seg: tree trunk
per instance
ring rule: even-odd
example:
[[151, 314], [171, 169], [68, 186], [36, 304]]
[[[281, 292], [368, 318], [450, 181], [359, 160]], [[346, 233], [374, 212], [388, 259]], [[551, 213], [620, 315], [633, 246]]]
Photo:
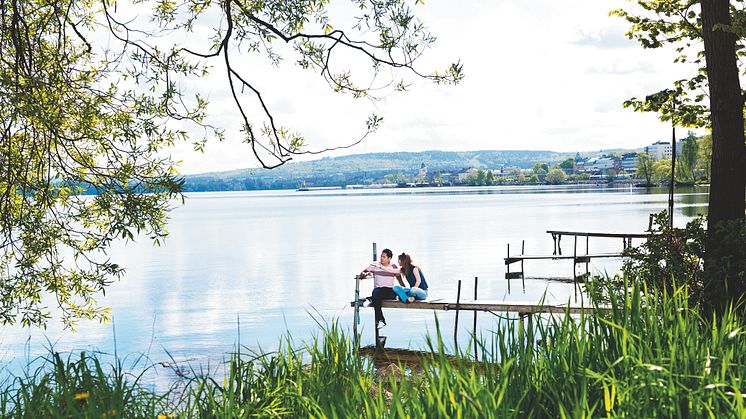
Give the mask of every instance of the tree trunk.
[[721, 313], [728, 303], [743, 296], [746, 289], [743, 274], [746, 262], [739, 260], [743, 252], [741, 240], [734, 240], [733, 227], [744, 222], [744, 205], [746, 182], [746, 146], [744, 142], [744, 102], [740, 86], [736, 55], [736, 34], [720, 29], [719, 25], [732, 25], [728, 0], [701, 0], [702, 25], [706, 63], [709, 86], [712, 129], [712, 170], [710, 190], [704, 290], [705, 294], [705, 307]]

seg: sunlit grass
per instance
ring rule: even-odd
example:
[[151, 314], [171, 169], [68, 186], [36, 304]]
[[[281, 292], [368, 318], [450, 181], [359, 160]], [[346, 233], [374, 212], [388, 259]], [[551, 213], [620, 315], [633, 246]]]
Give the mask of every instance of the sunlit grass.
[[479, 363], [469, 358], [474, 348], [450, 356], [440, 335], [426, 338], [432, 355], [422, 358], [417, 368], [384, 366], [377, 369], [370, 360], [360, 356], [349, 334], [334, 321], [320, 328], [319, 337], [299, 346], [286, 336], [275, 353], [233, 353], [226, 362], [225, 377], [209, 377], [194, 371], [180, 394], [156, 394], [140, 385], [137, 377], [129, 377], [118, 364], [104, 368], [98, 359], [85, 356], [64, 359], [55, 354], [33, 373], [8, 383], [0, 396], [0, 413], [4, 417], [154, 417], [170, 415], [187, 418], [220, 417], [522, 417], [723, 417], [746, 418], [743, 393], [746, 389], [746, 324], [739, 310], [731, 310], [720, 319], [702, 318], [697, 308], [691, 308], [684, 288], [671, 295], [661, 296], [636, 290], [623, 298], [611, 298], [612, 310], [577, 316], [566, 315], [535, 319], [533, 330], [508, 320], [490, 337], [477, 342]]

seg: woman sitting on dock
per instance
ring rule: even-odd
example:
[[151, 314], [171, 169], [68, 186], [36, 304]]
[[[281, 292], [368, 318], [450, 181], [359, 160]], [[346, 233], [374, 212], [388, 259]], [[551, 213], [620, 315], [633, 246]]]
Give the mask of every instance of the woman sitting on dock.
[[409, 288], [404, 287], [397, 285], [393, 286], [393, 291], [397, 294], [402, 302], [412, 302], [415, 300], [425, 300], [428, 296], [427, 292], [428, 286], [424, 275], [419, 267], [413, 265], [410, 255], [403, 253], [398, 256], [401, 275], [408, 281]]

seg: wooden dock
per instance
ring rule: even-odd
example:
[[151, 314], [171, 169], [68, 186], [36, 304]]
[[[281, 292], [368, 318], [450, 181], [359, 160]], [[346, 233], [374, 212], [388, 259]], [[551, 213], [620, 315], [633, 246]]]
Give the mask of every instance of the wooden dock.
[[[517, 313], [520, 327], [523, 328], [523, 317], [527, 318], [531, 325], [533, 315], [544, 314], [570, 314], [577, 315], [585, 313], [590, 314], [602, 310], [609, 310], [609, 307], [595, 307], [581, 304], [577, 304], [577, 282], [578, 276], [573, 268], [573, 280], [576, 292], [575, 297], [576, 303], [554, 304], [549, 304], [545, 302], [514, 302], [483, 299], [478, 299], [478, 278], [474, 277], [474, 290], [473, 299], [461, 299], [461, 280], [458, 281], [457, 296], [455, 300], [442, 298], [404, 303], [397, 300], [382, 300], [382, 308], [395, 309], [455, 311], [454, 338], [454, 345], [457, 346], [459, 317], [459, 311], [470, 311], [474, 313], [473, 328], [476, 336], [477, 318], [477, 312], [488, 312], [492, 314], [503, 313]], [[510, 245], [508, 245], [508, 257], [504, 260], [507, 268], [506, 279], [517, 276], [524, 280], [523, 269], [524, 260], [552, 259], [572, 259], [575, 265], [579, 263], [586, 263], [586, 268], [591, 259], [606, 257], [621, 257], [618, 253], [589, 254], [587, 241], [585, 255], [577, 255], [577, 236], [576, 234], [574, 254], [565, 256], [558, 254], [548, 256], [540, 255], [524, 255], [525, 243], [521, 247], [521, 255], [510, 256]], [[368, 300], [360, 298], [360, 282], [361, 278], [358, 274], [355, 278], [355, 298], [350, 304], [353, 309], [353, 330], [355, 342], [359, 343], [358, 326], [360, 322], [360, 308], [370, 306], [365, 304]], [[384, 348], [386, 337], [379, 335], [379, 329], [375, 327], [375, 342], [376, 348]], [[509, 266], [514, 263], [521, 263], [521, 271], [512, 273]], [[373, 261], [377, 256], [377, 245], [373, 242]], [[573, 232], [564, 232], [554, 231], [555, 234], [570, 234]], [[624, 243], [627, 247], [629, 234], [626, 234]], [[559, 240], [555, 238], [555, 244], [559, 245]], [[593, 233], [586, 233], [586, 239]], [[508, 280], [508, 290], [510, 290], [510, 284]]]
[[[573, 260], [573, 275], [571, 279], [576, 286], [576, 297], [577, 295], [577, 283], [585, 281], [590, 276], [589, 265], [593, 259], [606, 258], [623, 258], [625, 250], [632, 247], [632, 238], [647, 239], [651, 233], [614, 233], [546, 230], [551, 235], [554, 243], [554, 252], [550, 255], [525, 255], [525, 240], [521, 245], [521, 252], [517, 255], [510, 255], [510, 245], [507, 246], [507, 254], [504, 260], [506, 268], [505, 277], [508, 281], [508, 289], [510, 293], [510, 279], [521, 279], [525, 290], [524, 260]], [[599, 238], [622, 238], [622, 252], [597, 253], [589, 253], [589, 241], [590, 237]], [[572, 255], [562, 254], [561, 239], [563, 235], [574, 237]], [[577, 243], [579, 238], [585, 237], [585, 252], [581, 253]], [[585, 272], [578, 275], [577, 264], [585, 264]], [[511, 272], [511, 266], [515, 263], [520, 263], [520, 270]]]
[[[524, 318], [528, 319], [529, 329], [533, 329], [533, 316], [541, 314], [571, 314], [575, 315], [595, 313], [599, 310], [609, 310], [611, 307], [601, 306], [595, 307], [576, 304], [556, 304], [521, 302], [511, 302], [491, 300], [460, 300], [461, 280], [458, 284], [459, 295], [456, 300], [440, 299], [429, 300], [406, 303], [396, 300], [382, 300], [382, 308], [395, 309], [455, 311], [454, 334], [454, 346], [458, 345], [458, 336], [459, 314], [462, 310], [474, 312], [473, 333], [476, 337], [476, 312], [487, 312], [493, 314], [518, 313], [519, 329], [523, 329]], [[357, 325], [360, 319], [359, 310], [364, 307], [371, 307], [364, 304], [368, 300], [360, 299], [349, 303], [354, 309], [354, 322], [353, 327], [355, 343], [359, 343], [359, 337]], [[378, 328], [374, 328], [375, 347], [383, 350], [387, 337], [380, 335]], [[477, 355], [475, 346], [475, 360]]]
[[575, 237], [575, 250], [577, 250], [577, 237], [586, 237], [586, 254], [588, 251], [588, 242], [590, 237], [601, 238], [621, 238], [623, 242], [622, 251], [632, 246], [632, 239], [635, 238], [647, 239], [650, 235], [650, 233], [614, 233], [592, 232], [564, 231], [552, 230], [547, 230], [547, 233], [551, 235], [554, 243], [554, 250], [553, 255], [562, 255], [561, 244], [561, 239], [563, 235]]
[[[384, 300], [382, 303], [382, 308], [453, 311], [457, 310], [466, 311], [476, 311], [502, 313], [516, 313], [520, 316], [526, 316], [530, 314], [540, 314], [544, 313], [557, 314], [577, 314], [594, 312], [595, 308], [576, 304], [541, 304], [525, 302], [511, 302], [491, 300], [468, 300], [460, 301], [440, 299], [433, 300], [417, 301], [410, 303], [403, 303], [397, 300]], [[355, 301], [351, 301], [350, 306], [355, 307]]]
[[[461, 299], [461, 280], [458, 281], [457, 296], [455, 300], [443, 298], [405, 303], [398, 300], [384, 300], [380, 303], [382, 308], [397, 309], [455, 311], [454, 334], [454, 345], [457, 346], [459, 317], [460, 311], [469, 311], [474, 312], [473, 327], [475, 337], [477, 325], [477, 312], [486, 312], [496, 315], [500, 313], [518, 313], [519, 327], [523, 329], [523, 319], [528, 317], [529, 327], [531, 328], [533, 316], [540, 314], [572, 314], [577, 315], [585, 313], [590, 314], [600, 309], [608, 311], [609, 307], [594, 307], [589, 305], [566, 303], [555, 304], [523, 302], [515, 302], [479, 299], [477, 298], [478, 278], [474, 277], [474, 299]], [[358, 324], [360, 323], [360, 309], [366, 307], [369, 300], [360, 298], [359, 294], [360, 276], [355, 276], [356, 284], [355, 299], [349, 303], [353, 310], [353, 331], [355, 343], [359, 344]], [[385, 345], [386, 337], [380, 335], [379, 329], [374, 327], [376, 348], [382, 349]]]

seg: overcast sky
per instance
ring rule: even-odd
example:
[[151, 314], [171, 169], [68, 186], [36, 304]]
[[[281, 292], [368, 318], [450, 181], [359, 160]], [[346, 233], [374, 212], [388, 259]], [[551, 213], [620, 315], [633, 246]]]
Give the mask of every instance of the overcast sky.
[[[364, 132], [365, 119], [373, 111], [384, 118], [382, 127], [357, 147], [328, 155], [376, 152], [433, 150], [525, 149], [579, 152], [613, 148], [638, 148], [659, 140], [670, 140], [670, 125], [658, 121], [657, 115], [636, 113], [621, 106], [624, 100], [633, 96], [640, 97], [670, 86], [673, 80], [689, 76], [692, 70], [672, 62], [672, 51], [644, 50], [624, 36], [627, 26], [623, 19], [607, 16], [611, 9], [632, 6], [624, 1], [574, 0], [503, 0], [459, 1], [431, 0], [415, 10], [439, 40], [419, 64], [421, 69], [441, 69], [459, 59], [464, 65], [465, 79], [458, 86], [439, 86], [416, 79], [407, 93], [395, 93], [375, 103], [334, 94], [317, 74], [299, 69], [290, 55], [280, 68], [274, 68], [258, 57], [247, 58], [245, 65], [250, 78], [260, 89], [276, 119], [282, 124], [303, 133], [311, 150], [353, 142]], [[211, 142], [204, 153], [192, 152], [186, 144], [173, 150], [172, 156], [181, 161], [180, 171], [184, 174], [227, 170], [257, 166], [249, 147], [241, 143], [235, 127], [238, 122], [226, 89], [216, 81], [209, 84], [212, 115], [227, 128], [227, 140], [222, 143]]]

